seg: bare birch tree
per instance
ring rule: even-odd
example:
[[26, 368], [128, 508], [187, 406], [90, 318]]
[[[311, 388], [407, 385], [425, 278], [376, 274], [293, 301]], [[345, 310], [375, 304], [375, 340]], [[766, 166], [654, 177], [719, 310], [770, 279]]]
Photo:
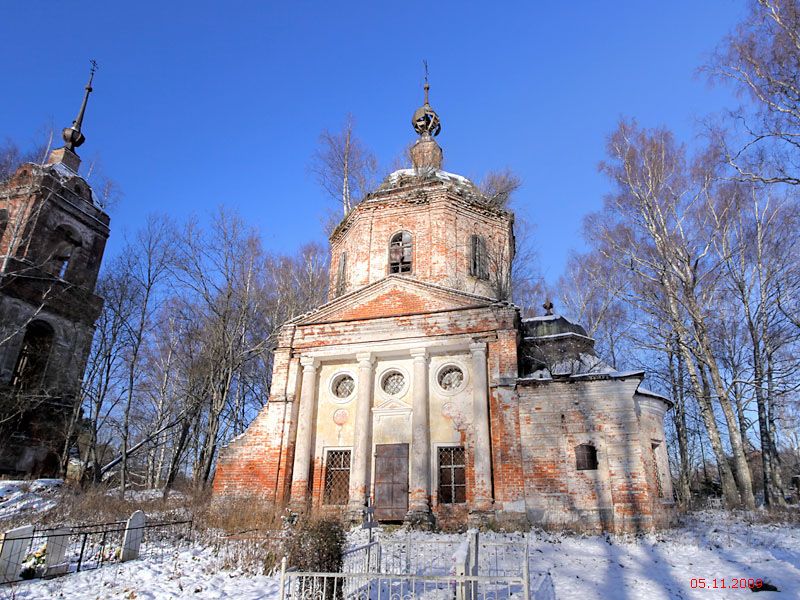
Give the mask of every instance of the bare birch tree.
[[[755, 506], [751, 477], [741, 433], [719, 363], [713, 351], [709, 328], [708, 299], [713, 296], [718, 272], [710, 254], [716, 231], [707, 218], [704, 209], [714, 181], [714, 174], [702, 160], [690, 168], [683, 149], [675, 144], [671, 134], [664, 130], [644, 131], [634, 123], [622, 122], [608, 142], [609, 160], [600, 166], [616, 185], [617, 191], [606, 198], [604, 213], [594, 219], [594, 241], [607, 257], [636, 276], [637, 283], [657, 288], [661, 295], [708, 432], [713, 450], [721, 472], [723, 493], [729, 505]], [[730, 471], [714, 415], [714, 399], [725, 420], [736, 478]]]
[[730, 81], [752, 101], [752, 107], [743, 107], [732, 113], [733, 121], [728, 125], [742, 124], [744, 139], [741, 143], [726, 137], [718, 138], [725, 148], [726, 159], [739, 175], [747, 180], [773, 183], [800, 184], [800, 58], [800, 5], [794, 0], [750, 0], [747, 16], [725, 40], [706, 69], [713, 79]]
[[341, 131], [333, 133], [326, 129], [320, 135], [318, 148], [313, 156], [310, 168], [323, 190], [334, 200], [342, 205], [343, 214], [346, 216], [353, 207], [361, 201], [374, 185], [378, 166], [377, 160], [374, 155], [355, 134], [353, 117], [349, 114]]
[[121, 420], [121, 447], [120, 494], [124, 497], [127, 483], [129, 450], [131, 433], [130, 426], [131, 408], [139, 391], [141, 364], [141, 354], [146, 342], [146, 338], [153, 324], [153, 317], [163, 299], [161, 287], [170, 272], [175, 259], [174, 231], [169, 221], [159, 216], [150, 216], [144, 228], [138, 234], [134, 242], [127, 245], [120, 258], [126, 264], [122, 267], [126, 273], [135, 298], [135, 307], [125, 322], [125, 333], [126, 343], [125, 354], [127, 377], [124, 404]]

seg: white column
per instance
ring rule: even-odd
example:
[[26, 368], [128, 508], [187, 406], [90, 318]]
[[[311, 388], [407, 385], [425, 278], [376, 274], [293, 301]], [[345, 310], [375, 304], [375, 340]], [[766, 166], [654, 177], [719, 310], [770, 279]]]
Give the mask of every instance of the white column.
[[302, 377], [300, 401], [293, 467], [290, 504], [296, 509], [304, 509], [308, 499], [308, 487], [314, 425], [313, 421], [315, 407], [317, 399], [317, 375], [318, 361], [310, 357], [301, 357]]
[[363, 353], [356, 356], [358, 363], [358, 372], [356, 410], [354, 426], [354, 438], [349, 487], [349, 511], [354, 514], [361, 511], [366, 505], [369, 487], [369, 458], [372, 450], [371, 417], [373, 382], [373, 368], [374, 362], [371, 353]]
[[471, 343], [473, 389], [474, 473], [473, 508], [478, 511], [491, 510], [493, 502], [492, 491], [491, 448], [488, 397], [488, 380], [486, 350], [486, 343]]
[[427, 349], [411, 349], [413, 360], [412, 401], [412, 453], [410, 469], [410, 482], [409, 513], [430, 513], [430, 435], [429, 412], [428, 373], [428, 358]]

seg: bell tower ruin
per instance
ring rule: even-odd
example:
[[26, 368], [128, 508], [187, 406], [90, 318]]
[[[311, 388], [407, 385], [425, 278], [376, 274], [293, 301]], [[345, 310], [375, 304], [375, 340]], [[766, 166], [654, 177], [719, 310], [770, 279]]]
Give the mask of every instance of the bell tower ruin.
[[102, 299], [94, 293], [106, 241], [109, 235], [109, 219], [86, 180], [79, 175], [80, 159], [75, 150], [85, 142], [82, 126], [96, 68], [94, 61], [80, 109], [74, 122], [61, 133], [66, 145], [52, 151], [44, 164], [24, 163], [0, 188], [0, 474], [51, 476], [62, 472], [69, 425], [78, 407], [81, 382], [92, 340], [94, 324], [102, 309]]

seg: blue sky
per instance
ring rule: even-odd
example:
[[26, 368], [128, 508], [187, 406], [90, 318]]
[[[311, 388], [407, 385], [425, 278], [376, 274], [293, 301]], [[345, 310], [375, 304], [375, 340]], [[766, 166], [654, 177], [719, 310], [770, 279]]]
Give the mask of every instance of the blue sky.
[[479, 180], [487, 170], [511, 168], [524, 179], [516, 206], [534, 225], [541, 270], [551, 283], [559, 277], [570, 250], [581, 250], [581, 216], [599, 207], [610, 185], [597, 171], [607, 137], [621, 116], [633, 116], [646, 126], [668, 125], [690, 144], [701, 130], [700, 120], [738, 102], [727, 88], [712, 88], [695, 72], [744, 12], [744, 3], [734, 0], [579, 2], [535, 2], [271, 3], [254, 1], [66, 2], [7, 0], [0, 8], [0, 37], [6, 50], [0, 106], [0, 135], [29, 146], [43, 127], [62, 128], [71, 122], [79, 105], [90, 57], [100, 64], [84, 128], [88, 140], [80, 150], [85, 165], [95, 159], [121, 187], [125, 196], [113, 210], [109, 255], [120, 249], [125, 233], [140, 227], [148, 213], [163, 212], [181, 220], [193, 214], [206, 215], [222, 204], [236, 208], [263, 236], [270, 250], [290, 253], [305, 241], [325, 242], [321, 224], [331, 204], [307, 169], [322, 129], [338, 129], [349, 112], [355, 116], [358, 134], [387, 168], [414, 138], [409, 118], [422, 99], [422, 58], [430, 63], [431, 102], [443, 120], [439, 141], [445, 152], [445, 169]]

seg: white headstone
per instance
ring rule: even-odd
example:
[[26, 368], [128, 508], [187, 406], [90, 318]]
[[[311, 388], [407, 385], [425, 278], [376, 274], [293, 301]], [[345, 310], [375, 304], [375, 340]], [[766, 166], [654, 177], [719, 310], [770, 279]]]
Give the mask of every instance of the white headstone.
[[68, 572], [69, 566], [69, 561], [65, 561], [65, 556], [69, 541], [70, 528], [58, 528], [53, 530], [48, 534], [45, 559], [45, 566], [44, 577], [60, 575]]
[[0, 547], [0, 583], [4, 583], [19, 580], [19, 575], [24, 555], [30, 544], [30, 538], [33, 536], [34, 526], [28, 525], [9, 530], [2, 536], [2, 541]]
[[143, 530], [146, 521], [145, 515], [142, 511], [138, 510], [132, 514], [127, 523], [123, 541], [121, 556], [121, 562], [132, 560], [138, 558], [141, 543], [143, 535]]

